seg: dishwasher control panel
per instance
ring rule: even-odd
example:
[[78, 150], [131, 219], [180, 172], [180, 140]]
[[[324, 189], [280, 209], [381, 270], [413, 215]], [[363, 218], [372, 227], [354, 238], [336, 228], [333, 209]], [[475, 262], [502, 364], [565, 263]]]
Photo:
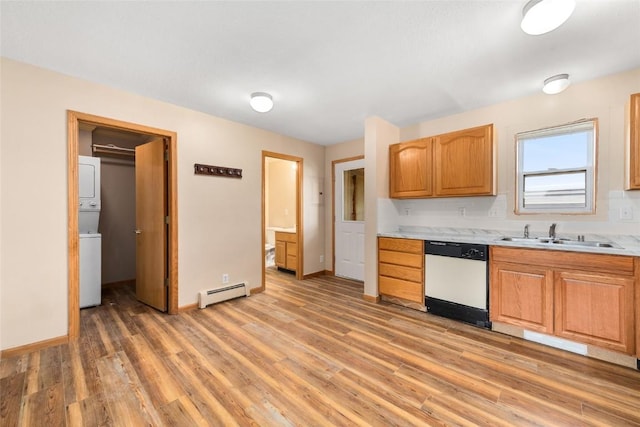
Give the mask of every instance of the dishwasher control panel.
[[457, 258], [486, 261], [488, 258], [488, 246], [479, 244], [448, 242], [425, 240], [424, 249], [425, 254], [434, 255], [445, 256]]

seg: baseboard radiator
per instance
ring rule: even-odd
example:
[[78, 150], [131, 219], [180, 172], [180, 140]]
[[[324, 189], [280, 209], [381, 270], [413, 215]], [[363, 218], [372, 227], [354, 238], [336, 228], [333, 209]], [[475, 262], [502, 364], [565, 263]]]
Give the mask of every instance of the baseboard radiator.
[[246, 283], [240, 283], [238, 284], [230, 285], [219, 288], [204, 290], [199, 292], [199, 308], [202, 309], [209, 305], [227, 300], [244, 296], [249, 296], [250, 292]]

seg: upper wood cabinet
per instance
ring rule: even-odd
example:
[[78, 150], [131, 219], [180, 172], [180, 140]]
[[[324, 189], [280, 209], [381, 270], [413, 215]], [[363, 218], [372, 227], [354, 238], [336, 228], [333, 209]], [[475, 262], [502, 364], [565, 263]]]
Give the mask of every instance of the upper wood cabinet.
[[421, 198], [433, 196], [432, 174], [431, 172], [433, 159], [432, 138], [424, 138], [392, 145], [391, 144], [389, 153], [390, 159], [390, 197], [395, 198]]
[[627, 153], [628, 158], [626, 163], [627, 169], [627, 189], [632, 190], [640, 190], [640, 93], [631, 95], [629, 129], [629, 137]]
[[493, 137], [493, 124], [410, 141], [394, 144], [389, 147], [390, 168], [390, 198], [419, 198], [465, 196], [496, 195], [495, 176], [495, 151]]
[[434, 137], [434, 170], [435, 192], [436, 196], [460, 196], [483, 195], [495, 195], [495, 177], [493, 133], [493, 124], [445, 134]]

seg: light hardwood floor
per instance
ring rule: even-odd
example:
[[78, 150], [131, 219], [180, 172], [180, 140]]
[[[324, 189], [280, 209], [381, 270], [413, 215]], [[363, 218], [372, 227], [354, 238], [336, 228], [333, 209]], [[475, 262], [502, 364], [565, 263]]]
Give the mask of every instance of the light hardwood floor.
[[299, 282], [289, 275], [270, 272], [266, 292], [177, 315], [164, 315], [136, 302], [130, 287], [105, 289], [102, 306], [81, 311], [81, 337], [78, 341], [0, 361], [1, 388], [0, 425], [67, 426], [169, 425], [174, 426], [219, 425], [287, 426], [362, 425], [464, 425], [515, 426], [640, 425], [640, 372], [553, 349], [386, 303], [374, 304], [362, 301], [363, 285], [327, 276]]

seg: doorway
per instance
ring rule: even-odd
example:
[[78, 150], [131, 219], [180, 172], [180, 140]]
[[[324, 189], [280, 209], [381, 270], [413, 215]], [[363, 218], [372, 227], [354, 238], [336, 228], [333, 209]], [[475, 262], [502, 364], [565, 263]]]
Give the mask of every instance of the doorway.
[[296, 279], [303, 280], [303, 254], [302, 193], [302, 177], [303, 159], [295, 156], [263, 151], [262, 156], [262, 242], [261, 251], [264, 255], [262, 259], [262, 291], [265, 287], [265, 273], [267, 268], [281, 270], [295, 274]]
[[365, 223], [364, 198], [364, 157], [356, 157], [332, 162], [333, 202], [333, 244], [334, 275], [355, 280], [364, 281], [364, 227]]
[[[161, 154], [153, 157], [161, 162], [164, 172], [158, 186], [162, 195], [159, 214], [163, 225], [160, 240], [162, 242], [163, 260], [157, 268], [162, 270], [159, 274], [166, 279], [159, 284], [165, 294], [164, 298], [166, 311], [171, 314], [178, 312], [177, 229], [177, 184], [176, 133], [169, 131], [92, 115], [68, 110], [68, 142], [67, 146], [68, 158], [67, 174], [68, 178], [68, 247], [69, 253], [68, 276], [69, 302], [68, 306], [69, 324], [69, 338], [78, 338], [80, 330], [79, 290], [79, 247], [78, 224], [78, 175], [79, 131], [81, 126], [110, 130], [114, 132], [125, 132], [147, 136], [149, 140], [161, 140]], [[151, 265], [156, 263], [152, 260]]]

